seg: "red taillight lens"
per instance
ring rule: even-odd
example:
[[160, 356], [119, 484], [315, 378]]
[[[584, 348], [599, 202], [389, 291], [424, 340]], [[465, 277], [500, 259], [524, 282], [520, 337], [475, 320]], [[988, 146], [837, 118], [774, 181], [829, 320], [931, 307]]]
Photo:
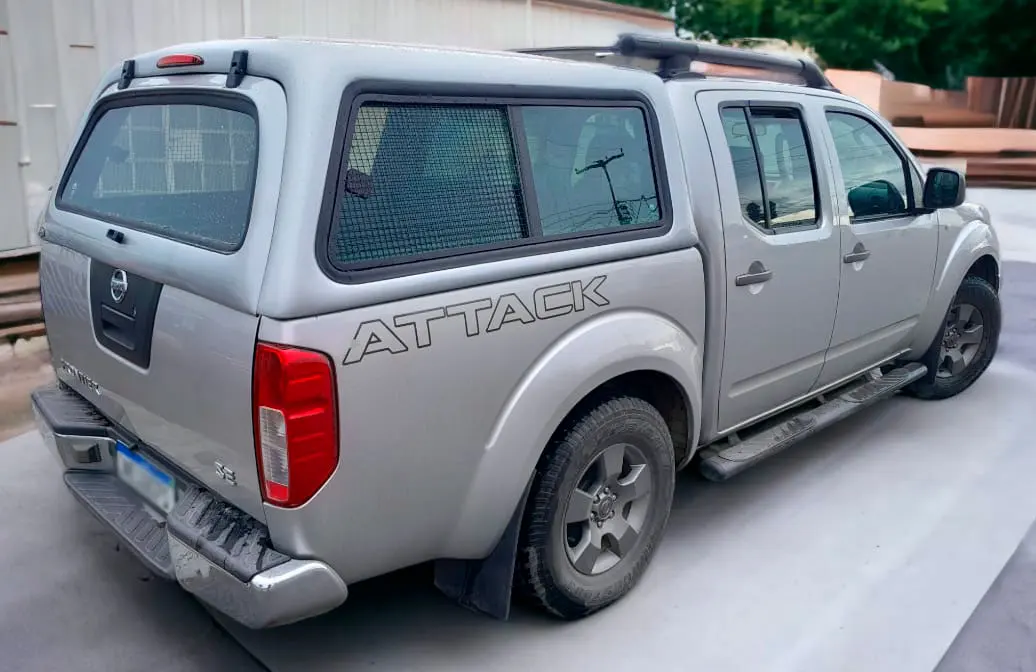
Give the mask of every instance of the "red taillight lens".
[[329, 479], [338, 464], [337, 407], [332, 363], [326, 354], [266, 343], [258, 343], [256, 349], [253, 370], [253, 410], [256, 454], [265, 501], [279, 506], [297, 507], [309, 500]]
[[200, 56], [185, 54], [176, 54], [162, 57], [157, 60], [157, 68], [161, 69], [164, 68], [193, 66], [199, 66], [204, 64], [204, 60]]

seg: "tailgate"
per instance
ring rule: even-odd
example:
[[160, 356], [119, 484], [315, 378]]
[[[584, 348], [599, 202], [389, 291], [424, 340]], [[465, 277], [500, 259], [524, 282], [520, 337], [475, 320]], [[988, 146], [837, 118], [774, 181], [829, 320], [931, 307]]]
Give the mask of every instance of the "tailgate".
[[275, 216], [284, 144], [285, 100], [280, 86], [269, 80], [247, 76], [239, 90], [229, 91], [204, 75], [170, 77], [103, 96], [92, 112], [72, 156], [45, 223], [40, 268], [44, 315], [54, 363], [59, 376], [126, 432], [128, 442], [138, 441], [255, 518], [264, 519], [253, 441], [251, 397], [252, 366], [258, 322], [256, 309]]

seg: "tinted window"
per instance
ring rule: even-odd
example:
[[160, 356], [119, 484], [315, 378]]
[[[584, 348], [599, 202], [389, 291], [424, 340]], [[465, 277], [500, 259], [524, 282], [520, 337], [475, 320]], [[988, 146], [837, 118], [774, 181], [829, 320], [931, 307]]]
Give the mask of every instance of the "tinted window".
[[243, 241], [247, 229], [255, 176], [259, 132], [255, 118], [247, 112], [202, 104], [141, 104], [107, 109], [94, 124], [71, 169], [57, 202], [59, 207], [221, 252], [236, 250]]
[[827, 117], [842, 173], [851, 215], [855, 217], [893, 216], [904, 213], [909, 209], [911, 196], [905, 162], [875, 125], [862, 117], [848, 113], [828, 112]]
[[353, 264], [503, 243], [521, 239], [529, 235], [521, 197], [520, 179], [505, 108], [453, 105], [370, 104], [361, 105], [354, 125], [337, 225], [332, 237], [332, 254], [340, 263]]
[[645, 119], [640, 108], [621, 107], [532, 106], [521, 109], [523, 118], [543, 235], [552, 236], [644, 225], [659, 221], [660, 213]]
[[339, 204], [331, 230], [330, 257], [336, 265], [366, 267], [503, 247], [529, 240], [599, 232], [662, 223], [645, 115], [639, 107], [505, 105], [366, 102], [358, 108], [352, 126]]
[[763, 198], [759, 166], [751, 136], [746, 111], [742, 108], [726, 108], [721, 111], [724, 130], [732, 159], [742, 212], [746, 218], [760, 226], [766, 226], [766, 218], [762, 209]]
[[797, 111], [785, 109], [753, 109], [750, 114], [743, 108], [724, 108], [721, 113], [724, 130], [732, 158], [742, 211], [745, 217], [762, 228], [771, 230], [815, 224], [817, 217], [817, 194], [812, 160], [802, 120]]

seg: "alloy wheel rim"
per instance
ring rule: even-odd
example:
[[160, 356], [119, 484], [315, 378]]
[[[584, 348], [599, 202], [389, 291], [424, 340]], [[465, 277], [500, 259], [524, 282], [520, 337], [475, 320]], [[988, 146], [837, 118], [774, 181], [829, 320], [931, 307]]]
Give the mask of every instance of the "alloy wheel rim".
[[982, 312], [970, 303], [960, 303], [954, 305], [949, 312], [943, 332], [943, 337], [938, 360], [936, 378], [949, 378], [959, 375], [971, 365], [980, 350], [985, 334]]
[[650, 496], [654, 486], [652, 474], [643, 452], [633, 444], [617, 443], [606, 448], [593, 459], [580, 477], [568, 500], [562, 534], [567, 556], [574, 569], [584, 575], [597, 576], [613, 568], [634, 551], [652, 512]]

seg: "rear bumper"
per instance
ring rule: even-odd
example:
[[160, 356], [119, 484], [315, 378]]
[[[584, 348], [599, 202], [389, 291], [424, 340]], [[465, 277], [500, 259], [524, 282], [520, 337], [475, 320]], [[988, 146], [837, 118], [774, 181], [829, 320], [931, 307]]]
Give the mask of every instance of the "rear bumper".
[[46, 444], [63, 466], [65, 483], [79, 502], [119, 537], [156, 574], [175, 581], [204, 602], [247, 627], [262, 628], [286, 624], [324, 613], [342, 604], [348, 595], [344, 582], [327, 564], [314, 560], [292, 558], [271, 548], [268, 531], [263, 524], [189, 481], [183, 489], [178, 488], [176, 507], [167, 516], [150, 505], [115, 475], [115, 430], [90, 404], [69, 389], [60, 386], [38, 390], [32, 394], [32, 406], [38, 428]]

